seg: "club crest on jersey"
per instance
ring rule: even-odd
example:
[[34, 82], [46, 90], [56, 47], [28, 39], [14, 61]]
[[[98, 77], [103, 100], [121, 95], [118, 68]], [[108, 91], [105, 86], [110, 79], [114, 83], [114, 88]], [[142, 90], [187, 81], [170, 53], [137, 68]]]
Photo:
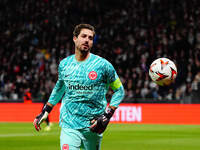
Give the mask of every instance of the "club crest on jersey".
[[69, 145], [67, 144], [63, 144], [62, 149], [63, 150], [69, 150]]
[[91, 71], [88, 75], [91, 80], [95, 80], [97, 77], [97, 73], [95, 71]]

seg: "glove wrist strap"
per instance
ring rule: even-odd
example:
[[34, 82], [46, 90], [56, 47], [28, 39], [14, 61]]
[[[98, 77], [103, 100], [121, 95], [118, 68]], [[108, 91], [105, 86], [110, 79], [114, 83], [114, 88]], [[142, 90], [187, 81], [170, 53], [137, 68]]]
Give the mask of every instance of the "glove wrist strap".
[[43, 109], [43, 112], [47, 112], [50, 113], [52, 109], [52, 107], [46, 104]]
[[108, 106], [106, 113], [105, 112], [106, 117], [110, 119], [113, 115], [115, 111], [116, 110], [114, 110], [109, 107]]

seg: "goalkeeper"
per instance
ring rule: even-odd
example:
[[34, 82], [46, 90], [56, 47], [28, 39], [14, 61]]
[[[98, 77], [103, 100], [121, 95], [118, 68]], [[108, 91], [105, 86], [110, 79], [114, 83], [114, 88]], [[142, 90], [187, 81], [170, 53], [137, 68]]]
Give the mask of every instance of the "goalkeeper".
[[[60, 110], [60, 119], [59, 124], [61, 128], [60, 143], [61, 150], [100, 150], [101, 142], [102, 138], [102, 134], [105, 130], [112, 116], [122, 100], [124, 96], [124, 89], [122, 84], [115, 70], [111, 64], [105, 59], [91, 53], [90, 51], [93, 45], [93, 41], [95, 34], [94, 27], [88, 24], [80, 24], [75, 27], [73, 34], [73, 40], [75, 44], [75, 54], [67, 57], [60, 62], [58, 69], [58, 79], [56, 84], [50, 96], [48, 101], [42, 111], [35, 119], [33, 123], [37, 131], [41, 130], [40, 125], [48, 116], [54, 106], [62, 99]], [[106, 110], [107, 102], [105, 96], [110, 86], [114, 92], [111, 99], [110, 104]]]

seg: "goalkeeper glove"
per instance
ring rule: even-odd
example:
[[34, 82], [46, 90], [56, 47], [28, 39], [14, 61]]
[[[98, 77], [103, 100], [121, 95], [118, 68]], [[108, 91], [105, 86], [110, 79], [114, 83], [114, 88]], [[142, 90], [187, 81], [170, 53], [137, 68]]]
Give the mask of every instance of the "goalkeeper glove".
[[49, 113], [51, 112], [52, 108], [52, 107], [46, 104], [43, 109], [41, 113], [37, 116], [36, 117], [33, 123], [34, 126], [37, 131], [40, 131], [41, 129], [40, 125], [43, 121], [47, 119]]
[[93, 132], [97, 132], [96, 133], [100, 134], [104, 132], [110, 120], [110, 119], [113, 115], [115, 111], [114, 109], [108, 108], [106, 112], [102, 115], [93, 119], [91, 122], [93, 124], [90, 126], [90, 130]]

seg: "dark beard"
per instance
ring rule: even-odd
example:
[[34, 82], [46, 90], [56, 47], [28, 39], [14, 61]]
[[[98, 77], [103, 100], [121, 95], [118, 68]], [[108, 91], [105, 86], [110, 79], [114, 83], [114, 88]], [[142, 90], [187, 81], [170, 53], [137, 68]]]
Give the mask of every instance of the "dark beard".
[[82, 54], [86, 54], [90, 52], [90, 49], [86, 50], [84, 49], [80, 49], [80, 51]]

